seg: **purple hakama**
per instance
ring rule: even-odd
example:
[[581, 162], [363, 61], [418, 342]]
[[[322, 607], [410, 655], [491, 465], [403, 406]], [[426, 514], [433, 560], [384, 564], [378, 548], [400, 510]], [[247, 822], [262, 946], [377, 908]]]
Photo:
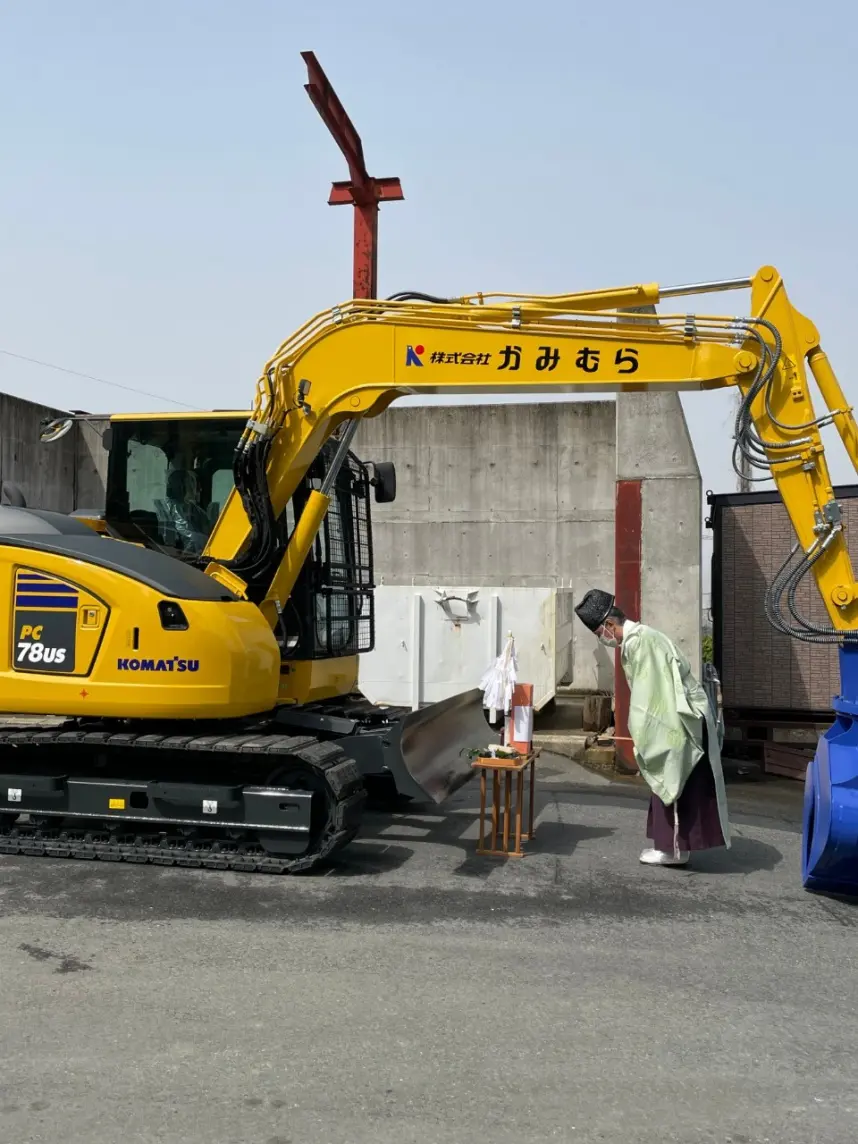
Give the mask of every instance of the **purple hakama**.
[[703, 754], [694, 767], [676, 804], [678, 831], [675, 827], [674, 806], [667, 806], [655, 795], [651, 795], [647, 823], [647, 838], [651, 839], [655, 849], [673, 854], [675, 841], [681, 851], [697, 851], [721, 847], [725, 845], [721, 826], [714, 777], [708, 757], [708, 744], [707, 725], [703, 720]]

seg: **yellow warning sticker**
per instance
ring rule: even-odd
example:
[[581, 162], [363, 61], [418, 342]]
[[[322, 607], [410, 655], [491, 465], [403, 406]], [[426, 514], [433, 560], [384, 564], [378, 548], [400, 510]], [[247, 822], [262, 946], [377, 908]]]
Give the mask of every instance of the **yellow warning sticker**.
[[116, 810], [124, 810], [126, 807], [126, 800], [123, 798], [109, 798], [109, 809]]

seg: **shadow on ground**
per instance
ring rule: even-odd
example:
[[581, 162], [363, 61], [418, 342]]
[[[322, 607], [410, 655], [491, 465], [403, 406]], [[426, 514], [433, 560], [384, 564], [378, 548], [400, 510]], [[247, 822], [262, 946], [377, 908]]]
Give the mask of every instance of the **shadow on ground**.
[[[567, 857], [573, 854], [580, 843], [594, 839], [607, 837], [615, 833], [615, 828], [590, 827], [585, 825], [554, 822], [539, 823], [533, 840], [526, 844], [527, 855], [550, 855], [556, 857]], [[492, 856], [484, 856], [471, 852], [453, 872], [458, 876], [480, 879], [487, 879], [498, 864], [504, 865], [521, 861], [521, 859]]]
[[[476, 854], [478, 813], [464, 809], [448, 815], [439, 814], [437, 808], [414, 808], [412, 813], [374, 814], [368, 816], [360, 836], [349, 846], [346, 854], [318, 873], [322, 876], [348, 878], [377, 876], [398, 869], [411, 859], [416, 850], [428, 845], [465, 850], [464, 860], [451, 871], [457, 876], [476, 879], [487, 878], [500, 866], [523, 860]], [[687, 872], [711, 875], [745, 875], [760, 871], [772, 871], [784, 861], [783, 852], [775, 846], [737, 833], [733, 835], [732, 848], [701, 852], [694, 854]], [[534, 839], [525, 845], [527, 855], [571, 856], [582, 843], [616, 834], [617, 828], [543, 820], [538, 825]], [[639, 805], [638, 799], [613, 798], [601, 792], [591, 800], [620, 806]]]
[[[348, 847], [347, 858], [336, 860], [327, 872], [327, 876], [349, 877], [378, 875], [399, 868], [413, 855], [415, 849], [430, 845], [465, 849], [469, 854], [454, 873], [468, 877], [487, 877], [498, 865], [521, 860], [476, 855], [478, 812], [461, 809], [446, 815], [433, 808], [415, 807], [411, 813], [367, 814], [360, 836]], [[528, 855], [548, 854], [557, 857], [569, 857], [582, 842], [611, 835], [616, 829], [553, 821], [539, 823], [533, 840], [526, 844]]]
[[[406, 840], [387, 833], [381, 838], [365, 834], [349, 846], [347, 854], [319, 872], [319, 876], [339, 878], [364, 878], [382, 875], [400, 868], [413, 857], [416, 849], [427, 841], [466, 849], [465, 858], [450, 872], [458, 877], [486, 880], [498, 868], [522, 859], [477, 855], [473, 838], [462, 839], [458, 831], [432, 831], [430, 838], [410, 839], [411, 845], [402, 844]], [[784, 862], [783, 853], [776, 847], [750, 838], [734, 837], [730, 850], [723, 849], [696, 853], [683, 874], [732, 877], [773, 870]], [[532, 843], [527, 844], [527, 856], [570, 857], [581, 843], [610, 836], [617, 832], [613, 829], [561, 823], [542, 823]]]
[[[748, 788], [732, 787], [727, 796], [729, 818], [735, 829], [743, 825], [758, 826], [792, 834], [802, 833], [802, 794], [797, 794], [791, 789], [775, 789], [769, 792], [765, 784], [749, 784]], [[565, 803], [580, 807], [609, 807], [619, 809], [639, 809], [645, 818], [649, 792], [642, 783], [616, 781], [606, 787], [585, 786], [574, 783], [552, 785], [551, 796]]]
[[690, 869], [696, 873], [734, 875], [742, 875], [760, 871], [772, 871], [784, 861], [783, 853], [775, 847], [757, 840], [733, 835], [731, 849], [724, 849], [705, 851], [692, 855]]

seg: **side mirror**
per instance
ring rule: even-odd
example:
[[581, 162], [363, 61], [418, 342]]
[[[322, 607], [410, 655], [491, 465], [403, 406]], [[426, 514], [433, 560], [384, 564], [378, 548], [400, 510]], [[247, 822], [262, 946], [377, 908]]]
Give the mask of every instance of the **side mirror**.
[[65, 436], [69, 431], [74, 423], [74, 418], [44, 419], [41, 424], [40, 442], [45, 443], [50, 443], [58, 440]]
[[394, 462], [372, 462], [373, 477], [369, 480], [375, 491], [375, 502], [380, 503], [393, 503], [396, 498], [396, 472]]

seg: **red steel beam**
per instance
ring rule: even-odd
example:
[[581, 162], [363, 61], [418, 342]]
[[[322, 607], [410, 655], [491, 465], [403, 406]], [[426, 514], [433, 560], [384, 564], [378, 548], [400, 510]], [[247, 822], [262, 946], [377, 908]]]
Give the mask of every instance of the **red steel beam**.
[[[615, 522], [615, 595], [617, 604], [630, 619], [639, 620], [641, 616], [642, 558], [642, 482], [638, 480], [617, 480], [616, 485]], [[638, 771], [629, 734], [628, 723], [630, 692], [617, 652], [615, 672], [615, 752], [620, 768], [631, 774]]]
[[353, 296], [357, 299], [368, 299], [377, 297], [378, 215], [380, 201], [401, 201], [404, 197], [399, 178], [373, 178], [367, 173], [361, 139], [314, 54], [308, 51], [300, 53], [307, 66], [308, 78], [305, 89], [346, 160], [350, 179], [333, 183], [328, 205], [353, 205], [354, 211]]

